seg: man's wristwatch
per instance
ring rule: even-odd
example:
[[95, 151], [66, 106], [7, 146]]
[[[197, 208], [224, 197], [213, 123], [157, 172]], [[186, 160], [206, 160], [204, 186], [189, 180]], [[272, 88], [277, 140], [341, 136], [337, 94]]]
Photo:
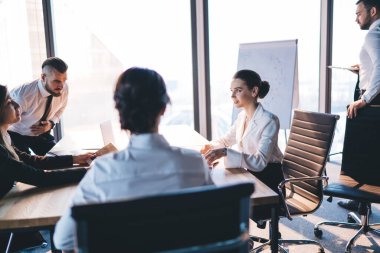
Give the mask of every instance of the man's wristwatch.
[[55, 126], [55, 123], [51, 120], [49, 120], [50, 123], [52, 127], [51, 128], [52, 130]]
[[223, 156], [227, 156], [227, 148], [223, 148]]

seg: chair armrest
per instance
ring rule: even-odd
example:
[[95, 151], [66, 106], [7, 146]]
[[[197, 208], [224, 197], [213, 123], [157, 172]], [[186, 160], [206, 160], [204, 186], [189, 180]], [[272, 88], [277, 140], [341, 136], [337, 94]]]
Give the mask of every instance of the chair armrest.
[[290, 220], [292, 220], [293, 219], [289, 211], [288, 206], [287, 206], [285, 197], [283, 194], [282, 189], [285, 185], [287, 183], [297, 182], [308, 181], [321, 181], [323, 180], [327, 182], [329, 178], [326, 176], [320, 176], [316, 177], [309, 177], [295, 178], [291, 178], [283, 180], [281, 183], [279, 183], [278, 187], [280, 198], [285, 208], [286, 213], [286, 217]]

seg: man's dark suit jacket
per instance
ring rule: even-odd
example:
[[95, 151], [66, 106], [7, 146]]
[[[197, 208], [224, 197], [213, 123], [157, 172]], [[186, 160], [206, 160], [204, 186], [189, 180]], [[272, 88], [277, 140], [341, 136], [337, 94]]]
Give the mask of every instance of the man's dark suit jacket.
[[86, 172], [86, 169], [82, 168], [78, 169], [61, 169], [65, 167], [73, 167], [73, 156], [33, 156], [15, 149], [16, 152], [19, 157], [20, 161], [15, 160], [7, 149], [2, 145], [0, 145], [0, 198], [10, 191], [16, 182], [21, 182], [41, 187], [55, 186], [65, 184], [78, 182], [82, 179]]

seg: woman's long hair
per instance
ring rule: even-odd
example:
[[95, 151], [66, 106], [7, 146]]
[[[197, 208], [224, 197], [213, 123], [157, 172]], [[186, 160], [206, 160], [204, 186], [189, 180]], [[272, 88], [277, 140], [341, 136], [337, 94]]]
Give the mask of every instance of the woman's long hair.
[[[0, 145], [1, 145], [7, 149], [10, 154], [14, 159], [19, 160], [19, 158], [17, 154], [11, 144], [11, 141], [9, 135], [5, 129], [4, 131], [1, 127], [0, 129]], [[8, 91], [6, 86], [0, 85], [0, 126], [4, 125], [4, 108], [5, 106], [7, 101]]]

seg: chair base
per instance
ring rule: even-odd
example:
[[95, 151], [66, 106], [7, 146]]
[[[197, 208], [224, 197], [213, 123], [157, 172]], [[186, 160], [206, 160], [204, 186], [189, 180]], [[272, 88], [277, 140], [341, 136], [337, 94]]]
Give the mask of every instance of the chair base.
[[[278, 250], [280, 252], [287, 253], [288, 251], [282, 246], [283, 244], [288, 245], [288, 244], [299, 245], [313, 244], [319, 247], [319, 253], [324, 253], [324, 249], [322, 245], [318, 242], [313, 240], [293, 240], [279, 239], [279, 243]], [[254, 236], [250, 236], [251, 240], [256, 242], [263, 243], [263, 244], [257, 247], [250, 250], [249, 252], [252, 253], [257, 253], [267, 249], [271, 247], [271, 241], [267, 239], [259, 237]]]
[[351, 212], [348, 215], [348, 220], [355, 222], [355, 223], [346, 222], [330, 221], [322, 222], [315, 225], [314, 229], [314, 233], [316, 237], [321, 238], [323, 233], [321, 229], [319, 227], [323, 225], [327, 225], [334, 226], [358, 229], [358, 231], [348, 242], [345, 249], [345, 253], [350, 253], [353, 245], [354, 245], [356, 240], [363, 234], [368, 234], [366, 233], [371, 232], [379, 236], [380, 236], [380, 223], [376, 223], [372, 224], [369, 223], [369, 216], [370, 210], [371, 209], [367, 208], [367, 212], [365, 215], [361, 215], [361, 219], [359, 219], [359, 218], [355, 213]]
[[[271, 248], [271, 240], [264, 238], [254, 236], [250, 236], [250, 240], [256, 242], [262, 243], [261, 245], [255, 248], [249, 250], [249, 253], [257, 253]], [[286, 249], [279, 245], [278, 248], [278, 252], [283, 253], [287, 253]]]

